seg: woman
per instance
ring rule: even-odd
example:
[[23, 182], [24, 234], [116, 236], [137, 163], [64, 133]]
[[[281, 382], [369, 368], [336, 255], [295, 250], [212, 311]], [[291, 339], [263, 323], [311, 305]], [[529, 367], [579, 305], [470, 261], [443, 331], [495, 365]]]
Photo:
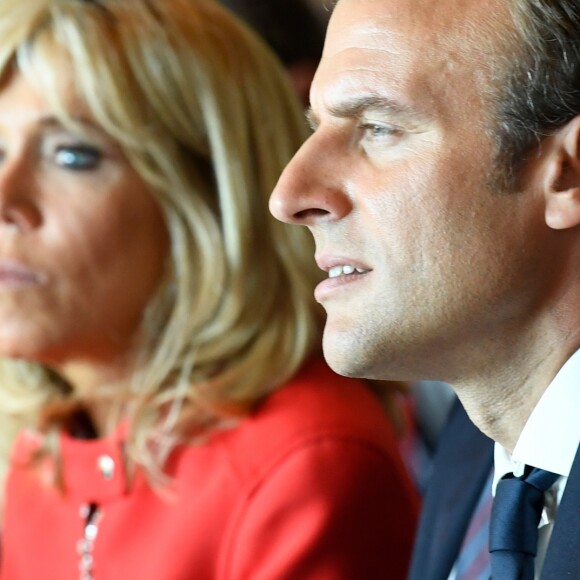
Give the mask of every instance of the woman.
[[29, 0], [0, 0], [0, 300], [1, 408], [20, 432], [11, 451], [4, 496], [2, 580], [37, 578], [115, 580], [404, 578], [418, 504], [396, 453], [395, 435], [375, 399], [360, 382], [335, 376], [317, 356], [321, 317], [310, 296], [318, 275], [312, 271], [310, 242], [298, 228], [288, 229], [269, 217], [266, 200], [281, 169], [303, 138], [303, 124], [280, 67], [261, 44], [222, 10], [205, 0]]

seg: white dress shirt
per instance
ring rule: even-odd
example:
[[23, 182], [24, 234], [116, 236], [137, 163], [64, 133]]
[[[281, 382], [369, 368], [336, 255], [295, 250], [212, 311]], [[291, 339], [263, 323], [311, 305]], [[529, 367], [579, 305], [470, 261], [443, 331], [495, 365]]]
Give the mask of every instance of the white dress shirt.
[[535, 579], [539, 579], [553, 526], [557, 508], [561, 500], [574, 459], [580, 443], [580, 348], [564, 365], [547, 388], [527, 421], [511, 456], [506, 449], [496, 443], [495, 448], [495, 470], [493, 486], [494, 495], [498, 481], [506, 474], [513, 472], [515, 476], [522, 475], [526, 464], [562, 475], [546, 494], [546, 501], [539, 527], [538, 551], [535, 562]]

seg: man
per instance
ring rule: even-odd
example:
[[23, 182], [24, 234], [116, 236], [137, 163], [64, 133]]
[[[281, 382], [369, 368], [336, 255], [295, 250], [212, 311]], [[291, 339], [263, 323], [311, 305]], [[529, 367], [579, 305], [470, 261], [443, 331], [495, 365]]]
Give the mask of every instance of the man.
[[[530, 488], [527, 465], [555, 474], [555, 482], [540, 485], [539, 539], [525, 541], [534, 547], [506, 547], [498, 541], [519, 511], [494, 506], [492, 568], [497, 579], [539, 577], [580, 578], [580, 356], [580, 31], [580, 8], [575, 0], [340, 0], [331, 18], [324, 53], [311, 90], [313, 134], [284, 172], [270, 202], [272, 211], [278, 219], [310, 227], [316, 242], [316, 261], [330, 276], [317, 287], [315, 295], [328, 314], [323, 346], [330, 365], [342, 374], [384, 379], [432, 379], [450, 382], [475, 425], [496, 442], [495, 478], [498, 490], [514, 479], [520, 488]], [[501, 573], [505, 555], [523, 561], [526, 572]], [[466, 466], [459, 463], [447, 476], [453, 484], [462, 480]], [[472, 492], [467, 487], [459, 489], [457, 497]]]

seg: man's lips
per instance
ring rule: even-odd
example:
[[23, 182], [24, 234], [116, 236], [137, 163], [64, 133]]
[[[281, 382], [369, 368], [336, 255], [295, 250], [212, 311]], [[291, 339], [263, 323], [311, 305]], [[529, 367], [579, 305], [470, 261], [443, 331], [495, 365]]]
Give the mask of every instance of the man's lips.
[[341, 265], [332, 267], [328, 272], [329, 278], [336, 278], [340, 276], [357, 275], [364, 274], [368, 272], [369, 270], [360, 269], [349, 264], [345, 265]]
[[316, 261], [320, 268], [328, 273], [328, 278], [319, 283], [315, 290], [315, 298], [318, 302], [322, 302], [328, 298], [335, 292], [350, 285], [361, 281], [367, 277], [372, 271], [370, 267], [359, 260], [354, 260], [348, 257], [324, 256], [317, 256]]
[[359, 260], [344, 256], [317, 255], [315, 258], [319, 268], [328, 273], [330, 278], [335, 278], [342, 275], [349, 275], [364, 274], [369, 272], [373, 269]]

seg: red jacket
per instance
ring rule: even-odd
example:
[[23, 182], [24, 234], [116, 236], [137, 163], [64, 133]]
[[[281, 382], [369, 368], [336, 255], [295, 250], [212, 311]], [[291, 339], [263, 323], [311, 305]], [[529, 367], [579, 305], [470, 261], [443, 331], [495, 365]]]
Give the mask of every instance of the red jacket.
[[[269, 397], [255, 413], [232, 430], [218, 433], [201, 447], [183, 446], [172, 455], [167, 468], [175, 482], [170, 493], [160, 495], [152, 490], [141, 475], [129, 489], [123, 471], [120, 435], [88, 442], [62, 437], [65, 494], [41, 482], [40, 476], [23, 462], [33, 445], [24, 435], [17, 444], [7, 484], [1, 580], [79, 580], [77, 542], [83, 536], [84, 522], [78, 510], [84, 502], [95, 502], [103, 510], [93, 551], [95, 580], [403, 580], [406, 576], [419, 502], [399, 457], [394, 434], [377, 402], [359, 381], [336, 376], [319, 360], [308, 365], [293, 381]], [[114, 460], [114, 471], [108, 481], [99, 472], [99, 460], [106, 455]]]

